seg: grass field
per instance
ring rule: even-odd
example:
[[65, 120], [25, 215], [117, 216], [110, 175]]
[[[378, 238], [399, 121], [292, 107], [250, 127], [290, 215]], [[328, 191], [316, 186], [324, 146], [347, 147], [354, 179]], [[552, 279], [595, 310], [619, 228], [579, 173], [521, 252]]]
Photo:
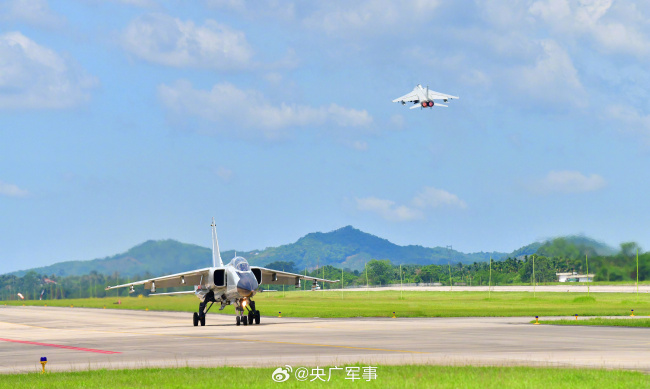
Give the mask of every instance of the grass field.
[[[261, 293], [254, 298], [262, 315], [275, 316], [281, 311], [283, 316], [290, 317], [390, 317], [394, 311], [398, 317], [460, 317], [483, 316], [568, 316], [576, 314], [580, 316], [622, 316], [630, 314], [630, 310], [634, 309], [636, 315], [650, 315], [650, 294], [640, 295], [638, 302], [636, 294], [616, 293], [605, 293], [593, 294], [589, 297], [582, 293], [537, 292], [535, 298], [531, 292], [492, 292], [490, 299], [486, 292], [404, 292], [402, 297], [401, 291], [343, 292], [343, 299], [340, 291], [296, 291], [292, 292]], [[67, 306], [119, 309], [179, 311], [193, 312], [198, 308], [198, 300], [191, 295], [179, 296], [139, 297], [120, 297], [121, 305], [115, 304], [119, 298], [31, 301], [14, 301], [4, 302], [10, 305]], [[222, 313], [234, 314], [234, 307], [228, 306]], [[219, 312], [216, 305], [211, 312]]]
[[587, 319], [579, 320], [572, 319], [564, 320], [544, 320], [540, 321], [541, 324], [564, 325], [570, 325], [577, 326], [575, 325], [588, 326], [612, 326], [635, 327], [650, 327], [650, 319], [626, 319], [596, 318], [591, 318]]
[[[352, 382], [346, 379], [346, 370], [334, 370], [330, 382], [309, 381], [313, 376], [308, 376], [306, 381], [300, 382], [292, 375], [284, 383], [276, 383], [270, 378], [275, 368], [237, 368], [231, 367], [209, 368], [188, 368], [121, 370], [103, 370], [76, 372], [37, 374], [3, 375], [0, 382], [3, 387], [22, 388], [154, 388], [243, 387], [314, 388], [349, 388], [353, 387], [374, 388], [479, 388], [596, 388], [650, 388], [650, 376], [637, 372], [614, 370], [571, 369], [518, 367], [458, 367], [407, 365], [405, 366], [377, 366], [375, 379], [370, 381], [362, 380]], [[359, 377], [363, 374], [365, 365], [357, 365], [360, 369]], [[325, 380], [329, 371], [329, 367], [324, 367]]]
[[[543, 285], [553, 285], [576, 286], [631, 286], [636, 285], [635, 281], [629, 280], [631, 281], [593, 281], [588, 283], [584, 282], [540, 282], [537, 284], [538, 286]], [[520, 283], [494, 284], [492, 286], [531, 286], [531, 282], [518, 282]], [[650, 280], [642, 280], [644, 281], [639, 281], [638, 285], [650, 285]]]

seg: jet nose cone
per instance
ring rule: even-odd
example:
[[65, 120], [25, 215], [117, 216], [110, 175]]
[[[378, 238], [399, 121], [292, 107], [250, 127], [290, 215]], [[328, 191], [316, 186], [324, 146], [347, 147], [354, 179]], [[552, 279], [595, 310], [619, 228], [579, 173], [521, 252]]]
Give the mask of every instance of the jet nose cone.
[[238, 281], [237, 286], [237, 291], [241, 297], [250, 297], [253, 293], [258, 287], [258, 284], [255, 278], [251, 275], [250, 277], [243, 277]]
[[238, 294], [242, 297], [250, 297], [252, 294], [252, 290], [246, 289], [247, 288], [242, 288], [238, 286], [237, 288]]

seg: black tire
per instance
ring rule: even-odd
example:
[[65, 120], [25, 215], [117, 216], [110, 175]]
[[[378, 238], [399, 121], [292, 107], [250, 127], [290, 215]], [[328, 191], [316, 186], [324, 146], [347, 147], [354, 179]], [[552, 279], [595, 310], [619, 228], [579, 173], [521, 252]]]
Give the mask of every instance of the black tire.
[[206, 319], [205, 314], [200, 318], [200, 322], [201, 326], [205, 326]]
[[245, 327], [246, 326], [248, 325], [248, 321], [246, 317], [247, 316], [242, 316], [242, 323]]
[[252, 325], [254, 322], [254, 314], [253, 312], [249, 312], [248, 317], [248, 324]]
[[193, 324], [194, 326], [198, 326], [199, 316], [198, 318], [198, 313], [196, 312], [194, 312], [193, 317]]
[[239, 326], [240, 324], [240, 316], [236, 316], [236, 325]]
[[255, 311], [254, 317], [255, 319], [255, 324], [259, 325], [260, 323], [260, 311]]

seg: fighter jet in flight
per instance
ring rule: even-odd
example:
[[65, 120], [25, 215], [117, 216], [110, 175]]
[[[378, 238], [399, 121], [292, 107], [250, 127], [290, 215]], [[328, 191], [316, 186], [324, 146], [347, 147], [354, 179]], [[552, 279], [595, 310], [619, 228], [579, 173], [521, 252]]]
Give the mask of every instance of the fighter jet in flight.
[[[336, 283], [340, 280], [334, 281], [264, 268], [256, 266], [250, 266], [246, 259], [240, 256], [236, 256], [225, 266], [219, 251], [215, 222], [213, 217], [212, 223], [213, 257], [213, 266], [201, 269], [143, 280], [115, 286], [108, 286], [106, 290], [129, 287], [129, 293], [135, 292], [134, 286], [142, 285], [151, 291], [150, 296], [185, 294], [193, 293], [200, 301], [198, 312], [193, 313], [193, 326], [205, 326], [206, 314], [214, 303], [219, 303], [221, 311], [228, 305], [234, 305], [237, 313], [236, 320], [236, 325], [260, 324], [260, 311], [256, 309], [256, 305], [252, 298], [259, 290], [260, 285], [264, 284], [281, 285], [293, 285], [300, 289], [300, 280], [311, 280], [313, 289], [318, 282]], [[193, 285], [195, 290], [166, 293], [155, 293], [157, 288], [179, 287]]]
[[412, 102], [414, 105], [410, 107], [410, 109], [419, 108], [431, 108], [435, 106], [447, 107], [447, 105], [438, 103], [434, 103], [434, 100], [441, 100], [446, 103], [450, 100], [455, 99], [459, 99], [459, 97], [445, 94], [429, 90], [428, 85], [425, 90], [419, 83], [410, 93], [395, 99], [391, 102], [400, 102], [403, 106], [408, 102]]

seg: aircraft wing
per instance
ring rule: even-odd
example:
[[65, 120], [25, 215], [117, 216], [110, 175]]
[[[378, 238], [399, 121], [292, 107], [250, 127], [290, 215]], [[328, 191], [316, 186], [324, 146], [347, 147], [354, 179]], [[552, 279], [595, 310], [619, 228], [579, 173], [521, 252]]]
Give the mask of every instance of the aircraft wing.
[[106, 287], [106, 290], [128, 287], [132, 287], [138, 285], [144, 285], [144, 289], [149, 289], [186, 286], [193, 285], [199, 285], [208, 279], [209, 272], [211, 268], [202, 269], [158, 277], [145, 280], [137, 281], [119, 285]]
[[255, 273], [259, 271], [261, 274], [261, 280], [260, 284], [285, 285], [299, 285], [299, 279], [317, 282], [322, 282], [335, 283], [340, 281], [338, 280], [330, 280], [309, 276], [270, 269], [255, 266], [251, 266], [251, 270]]
[[171, 295], [190, 294], [195, 294], [195, 290], [190, 290], [192, 291], [180, 291], [176, 292], [160, 293], [151, 293], [150, 292], [149, 297], [154, 296], [167, 296]]
[[421, 99], [419, 95], [416, 90], [413, 90], [413, 91], [405, 95], [395, 99], [391, 101], [394, 102], [403, 102], [401, 101], [408, 102], [413, 101]]
[[431, 100], [444, 100], [459, 99], [459, 97], [441, 93], [430, 90], [428, 92], [428, 99]]

